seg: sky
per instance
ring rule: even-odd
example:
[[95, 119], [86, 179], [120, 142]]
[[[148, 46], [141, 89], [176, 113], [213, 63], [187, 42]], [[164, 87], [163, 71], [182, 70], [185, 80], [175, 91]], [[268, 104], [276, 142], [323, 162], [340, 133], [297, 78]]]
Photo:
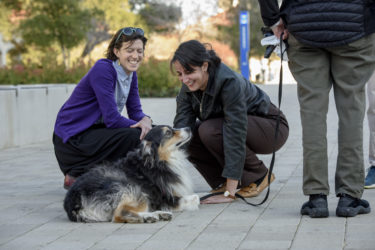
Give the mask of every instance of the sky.
[[213, 15], [217, 14], [219, 10], [217, 6], [217, 0], [204, 0], [206, 1], [198, 0], [167, 0], [169, 1], [164, 1], [167, 2], [172, 3], [178, 6], [181, 6], [182, 14], [182, 20], [183, 18], [182, 25], [181, 23], [182, 28], [195, 23], [200, 19], [203, 21]]

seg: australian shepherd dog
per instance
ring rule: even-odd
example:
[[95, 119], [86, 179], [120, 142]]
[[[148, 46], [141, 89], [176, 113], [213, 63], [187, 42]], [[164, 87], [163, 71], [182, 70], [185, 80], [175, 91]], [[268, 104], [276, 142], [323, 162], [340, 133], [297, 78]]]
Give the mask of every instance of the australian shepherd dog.
[[152, 128], [135, 150], [128, 153], [126, 157], [115, 162], [97, 166], [77, 179], [67, 193], [64, 202], [64, 207], [70, 220], [81, 222], [105, 222], [109, 221], [123, 223], [134, 223], [155, 222], [161, 220], [172, 220], [172, 211], [193, 210], [198, 209], [199, 203], [199, 196], [193, 193], [191, 181], [187, 169], [193, 165], [188, 161], [186, 153], [181, 147], [189, 141], [191, 137], [190, 129], [186, 128], [180, 129], [174, 129], [168, 126], [157, 126]]

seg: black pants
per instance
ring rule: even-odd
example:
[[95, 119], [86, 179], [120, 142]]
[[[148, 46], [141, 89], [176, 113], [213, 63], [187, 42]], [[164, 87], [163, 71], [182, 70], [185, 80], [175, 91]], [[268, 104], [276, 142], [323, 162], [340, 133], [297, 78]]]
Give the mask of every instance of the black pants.
[[72, 137], [64, 144], [62, 140], [57, 134], [53, 134], [53, 141], [56, 158], [60, 167], [60, 168], [64, 175], [69, 174], [70, 176], [77, 177], [88, 171], [92, 167], [104, 161], [115, 161], [127, 155], [127, 153], [139, 145], [141, 130], [137, 128], [120, 128], [112, 129], [106, 128], [102, 125], [95, 125], [80, 133]]
[[[281, 113], [278, 137], [275, 143], [275, 129], [277, 121], [278, 108], [271, 104], [268, 116], [264, 117], [248, 115], [248, 126], [246, 140], [246, 157], [241, 178], [239, 183], [241, 187], [247, 186], [265, 176], [268, 170], [262, 161], [258, 158], [256, 154], [268, 154], [272, 153], [274, 145], [276, 150], [280, 149], [287, 139], [289, 134], [289, 128], [285, 116]], [[197, 169], [205, 179], [209, 185], [214, 189], [226, 181], [226, 178], [222, 177], [222, 173], [225, 161], [224, 159], [223, 138], [223, 118], [216, 118], [204, 121], [197, 126], [193, 133], [193, 137], [188, 149], [190, 157], [189, 158], [194, 164]]]

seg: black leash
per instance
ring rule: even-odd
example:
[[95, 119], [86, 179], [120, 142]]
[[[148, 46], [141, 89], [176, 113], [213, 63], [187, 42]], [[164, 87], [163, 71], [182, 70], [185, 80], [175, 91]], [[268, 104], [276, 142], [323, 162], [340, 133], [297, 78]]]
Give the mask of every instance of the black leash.
[[[272, 157], [269, 169], [268, 176], [268, 186], [266, 195], [263, 200], [259, 203], [255, 204], [247, 201], [244, 197], [236, 193], [235, 196], [243, 200], [246, 204], [254, 206], [258, 206], [261, 205], [266, 202], [269, 196], [270, 190], [270, 183], [274, 165], [275, 159], [275, 148], [279, 131], [280, 118], [281, 112], [280, 108], [281, 104], [282, 94], [282, 89], [283, 67], [283, 55], [287, 48], [286, 47], [284, 52], [283, 49], [283, 42], [282, 38], [284, 33], [282, 32], [280, 36], [280, 52], [281, 64], [279, 76], [278, 102], [278, 109], [279, 109], [276, 121], [275, 135], [273, 147]], [[212, 193], [204, 196], [200, 198], [200, 202], [210, 197], [218, 195], [224, 194], [224, 192], [215, 192], [217, 193]]]

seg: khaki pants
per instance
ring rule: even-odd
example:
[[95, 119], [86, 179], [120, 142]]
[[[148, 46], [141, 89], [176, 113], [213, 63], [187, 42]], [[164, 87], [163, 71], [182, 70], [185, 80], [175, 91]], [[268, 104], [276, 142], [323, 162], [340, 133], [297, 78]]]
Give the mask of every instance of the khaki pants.
[[344, 46], [323, 49], [310, 47], [300, 43], [292, 36], [288, 37], [289, 46], [288, 53], [290, 69], [298, 84], [298, 97], [300, 105], [301, 120], [303, 133], [303, 191], [305, 195], [322, 193], [329, 195], [328, 172], [327, 139], [326, 137], [327, 131], [326, 115], [328, 110], [329, 92], [333, 86], [334, 95], [339, 122], [338, 137], [338, 153], [335, 178], [335, 188], [336, 194], [345, 193], [358, 198], [362, 197], [364, 181], [363, 136], [363, 123], [366, 105], [365, 100], [365, 85], [375, 68], [375, 34], [366, 37]]

